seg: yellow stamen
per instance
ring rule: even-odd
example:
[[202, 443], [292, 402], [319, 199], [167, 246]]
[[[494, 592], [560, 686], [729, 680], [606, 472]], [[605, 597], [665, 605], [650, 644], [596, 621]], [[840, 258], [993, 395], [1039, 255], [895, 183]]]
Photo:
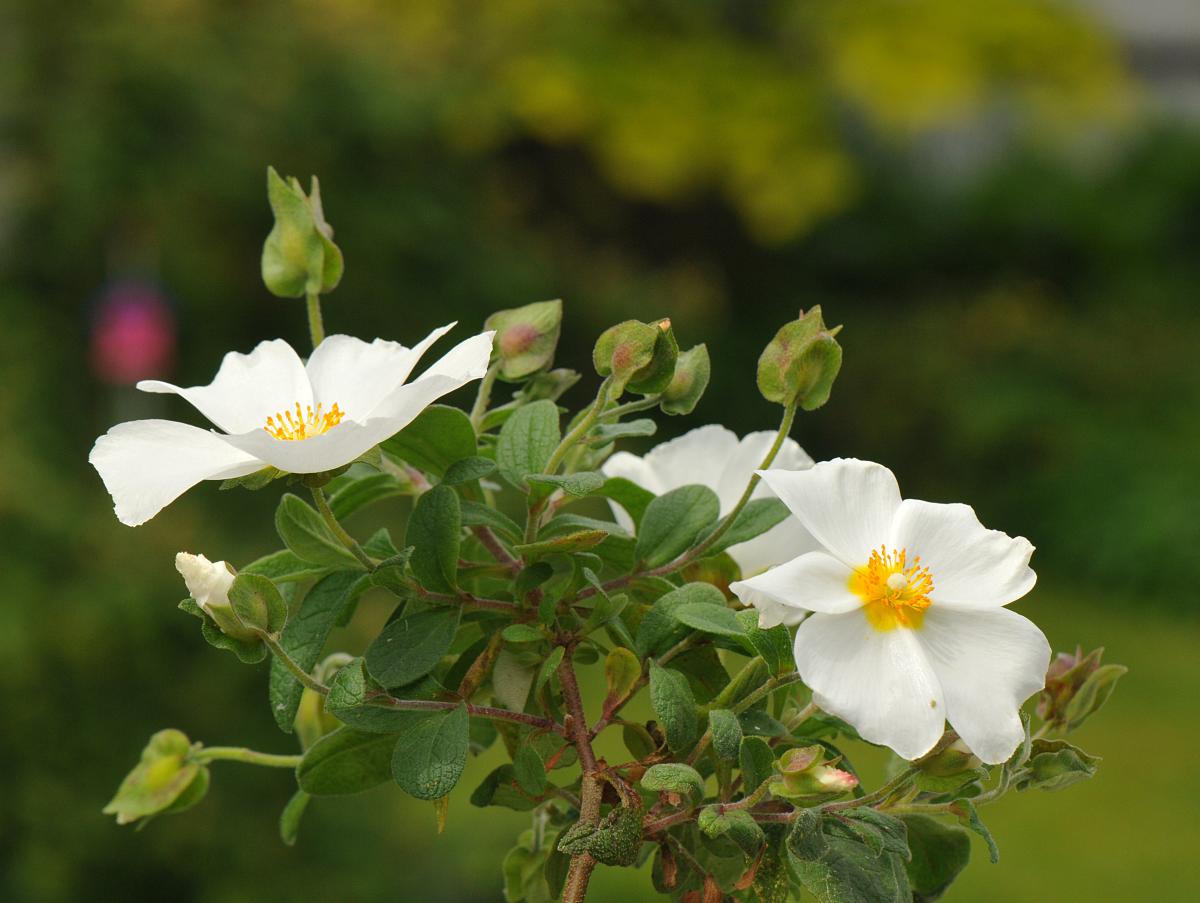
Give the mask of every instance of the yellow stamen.
[[920, 565], [920, 557], [916, 556], [909, 563], [906, 549], [890, 552], [885, 545], [873, 551], [867, 564], [854, 572], [849, 581], [849, 589], [864, 600], [864, 615], [874, 628], [881, 631], [888, 631], [897, 627], [920, 628], [924, 613], [931, 603], [929, 596], [934, 588], [932, 576], [928, 568]]
[[294, 411], [278, 412], [273, 416], [268, 416], [264, 429], [275, 439], [285, 441], [302, 440], [323, 434], [339, 424], [345, 415], [335, 402], [329, 412], [323, 412], [323, 405], [319, 403], [315, 411], [309, 406], [302, 412], [300, 405], [297, 401]]

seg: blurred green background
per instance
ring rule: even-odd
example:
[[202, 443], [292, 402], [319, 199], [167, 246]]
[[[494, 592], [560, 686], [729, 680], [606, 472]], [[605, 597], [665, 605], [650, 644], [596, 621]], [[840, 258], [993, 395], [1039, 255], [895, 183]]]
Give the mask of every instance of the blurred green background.
[[[1033, 538], [1041, 586], [1018, 607], [1044, 627], [1056, 648], [1101, 645], [1132, 669], [1106, 711], [1079, 734], [1080, 745], [1105, 759], [1098, 778], [1060, 794], [1007, 798], [986, 813], [1003, 855], [992, 867], [980, 851], [950, 901], [1198, 899], [1195, 769], [1200, 518], [1200, 17], [1187, 2], [894, 0], [619, 0], [462, 3], [5, 0], [0, 5], [0, 687], [0, 899], [18, 901], [500, 900], [499, 862], [526, 816], [468, 807], [468, 791], [494, 762], [475, 762], [452, 799], [448, 831], [436, 837], [432, 811], [391, 790], [312, 805], [295, 850], [278, 843], [274, 820], [290, 792], [287, 774], [218, 765], [210, 798], [186, 816], [158, 820], [142, 833], [118, 828], [99, 811], [154, 729], [175, 725], [197, 739], [287, 752], [295, 741], [274, 731], [265, 698], [266, 673], [207, 647], [175, 604], [183, 593], [171, 557], [182, 548], [241, 563], [275, 547], [269, 524], [278, 490], [221, 494], [205, 485], [136, 531], [120, 525], [86, 456], [94, 437], [123, 418], [185, 415], [182, 403], [129, 389], [138, 365], [187, 385], [208, 382], [223, 352], [278, 335], [305, 343], [301, 306], [269, 297], [258, 279], [258, 252], [269, 225], [263, 172], [318, 173], [348, 273], [325, 309], [330, 330], [413, 341], [450, 318], [473, 330], [489, 311], [556, 296], [567, 300], [560, 364], [585, 368], [594, 335], [618, 318], [671, 316], [683, 344], [709, 343], [714, 381], [694, 417], [662, 423], [660, 438], [714, 420], [741, 431], [774, 427], [778, 413], [754, 391], [754, 360], [777, 326], [815, 302], [844, 327], [845, 368], [828, 407], [800, 419], [795, 435], [817, 459], [844, 454], [888, 462], [909, 497], [972, 501], [986, 524]], [[105, 332], [112, 306], [149, 293], [168, 302], [149, 357]], [[647, 877], [605, 869], [596, 881], [596, 901], [651, 897]], [[586, 378], [567, 400], [582, 404], [595, 383]]]

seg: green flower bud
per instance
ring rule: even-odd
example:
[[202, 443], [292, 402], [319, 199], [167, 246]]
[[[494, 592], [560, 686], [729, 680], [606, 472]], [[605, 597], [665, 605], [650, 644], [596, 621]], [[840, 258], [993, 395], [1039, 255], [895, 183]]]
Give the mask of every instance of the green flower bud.
[[485, 320], [485, 328], [496, 332], [493, 355], [500, 364], [498, 376], [507, 381], [517, 381], [548, 367], [553, 359], [560, 332], [562, 317], [562, 300], [552, 300], [494, 313]]
[[835, 338], [841, 327], [826, 329], [819, 304], [806, 313], [801, 311], [799, 318], [783, 326], [764, 350], [758, 362], [757, 381], [760, 392], [769, 401], [787, 405], [795, 401], [804, 410], [811, 411], [821, 406], [828, 400], [832, 385], [841, 367], [842, 351]]
[[342, 252], [332, 240], [334, 231], [325, 220], [317, 177], [312, 177], [310, 194], [306, 195], [294, 177], [285, 182], [273, 168], [268, 167], [268, 198], [276, 222], [264, 243], [261, 262], [262, 277], [269, 291], [280, 297], [303, 297], [308, 294], [327, 293], [333, 290], [341, 279], [344, 267]]
[[790, 749], [783, 754], [776, 765], [781, 774], [773, 780], [771, 791], [775, 796], [795, 800], [821, 799], [840, 795], [856, 787], [859, 781], [854, 775], [824, 762], [825, 749], [818, 745]]
[[711, 369], [709, 355], [705, 344], [700, 344], [687, 351], [679, 354], [672, 380], [663, 393], [663, 398], [660, 406], [662, 411], [669, 415], [684, 415], [692, 413], [707, 387], [710, 379]]
[[192, 746], [187, 736], [178, 730], [168, 729], [154, 734], [143, 751], [139, 764], [126, 776], [113, 799], [102, 810], [104, 814], [115, 815], [118, 824], [125, 825], [156, 814], [182, 811], [200, 801], [207, 791], [209, 777], [207, 768], [188, 761]]
[[679, 347], [669, 319], [663, 319], [651, 325], [657, 328], [657, 335], [651, 359], [649, 363], [634, 374], [626, 385], [629, 390], [642, 395], [658, 394], [667, 390], [673, 380], [679, 356]]
[[661, 362], [660, 356], [659, 335], [672, 327], [670, 321], [661, 321], [667, 324], [665, 330], [648, 323], [641, 323], [633, 319], [626, 319], [625, 323], [619, 323], [601, 333], [592, 352], [592, 360], [599, 375], [612, 377], [612, 397], [618, 397], [632, 381], [646, 379], [659, 371]]
[[1044, 720], [1074, 731], [1089, 717], [1101, 708], [1111, 694], [1117, 681], [1128, 670], [1123, 666], [1114, 664], [1102, 665], [1103, 647], [1096, 649], [1085, 656], [1079, 646], [1074, 653], [1059, 653], [1049, 666], [1045, 685], [1037, 705], [1037, 714]]
[[981, 760], [973, 754], [963, 741], [959, 739], [931, 755], [920, 760], [915, 764], [923, 773], [937, 777], [951, 777], [979, 768], [982, 764]]

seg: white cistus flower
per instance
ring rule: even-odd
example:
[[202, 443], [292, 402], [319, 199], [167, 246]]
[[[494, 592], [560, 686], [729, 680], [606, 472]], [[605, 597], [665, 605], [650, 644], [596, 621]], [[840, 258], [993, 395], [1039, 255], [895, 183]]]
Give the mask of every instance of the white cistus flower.
[[228, 592], [236, 577], [225, 561], [212, 562], [202, 554], [198, 555], [180, 551], [176, 556], [175, 563], [176, 568], [184, 580], [190, 595], [202, 609], [211, 615], [215, 609], [230, 607]]
[[794, 652], [799, 673], [819, 706], [850, 723], [867, 741], [885, 745], [910, 761], [927, 753], [942, 735], [947, 720], [979, 759], [992, 764], [1007, 760], [1024, 737], [1019, 708], [1028, 697], [1042, 688], [1051, 652], [1045, 636], [1031, 621], [1002, 607], [1026, 595], [1037, 579], [1028, 565], [1034, 548], [1026, 539], [983, 528], [970, 506], [902, 499], [893, 473], [879, 464], [837, 458], [800, 472], [764, 472], [763, 478], [823, 547], [730, 587], [742, 598], [761, 593], [784, 605], [815, 612], [798, 627]]
[[[739, 440], [735, 433], [720, 425], [707, 425], [660, 444], [641, 458], [627, 452], [617, 452], [601, 466], [605, 476], [624, 478], [658, 495], [685, 485], [702, 484], [712, 489], [718, 497], [722, 517], [732, 509], [775, 440], [775, 432], [753, 432]], [[727, 550], [746, 577], [820, 547], [795, 517], [789, 517], [767, 532]], [[805, 615], [804, 611], [778, 603], [770, 597], [751, 593], [743, 601], [758, 608], [762, 627], [798, 623]], [[786, 438], [772, 464], [772, 469], [800, 469], [812, 467], [812, 459], [794, 440]], [[609, 502], [616, 520], [625, 530], [633, 531], [632, 518], [616, 502]], [[752, 498], [773, 497], [774, 493], [765, 482], [760, 482]]]
[[328, 336], [305, 363], [287, 342], [279, 339], [261, 342], [250, 354], [228, 353], [211, 384], [184, 389], [155, 379], [137, 383], [142, 392], [179, 394], [221, 430], [213, 431], [170, 420], [141, 420], [118, 424], [97, 440], [89, 457], [113, 499], [118, 520], [132, 527], [144, 523], [197, 482], [246, 476], [269, 465], [288, 473], [320, 473], [346, 465], [407, 425], [434, 400], [485, 374], [491, 352], [493, 333], [486, 332], [463, 341], [412, 381], [407, 381], [421, 355], [454, 324], [435, 331], [413, 348], [379, 338], [370, 343], [345, 335]]

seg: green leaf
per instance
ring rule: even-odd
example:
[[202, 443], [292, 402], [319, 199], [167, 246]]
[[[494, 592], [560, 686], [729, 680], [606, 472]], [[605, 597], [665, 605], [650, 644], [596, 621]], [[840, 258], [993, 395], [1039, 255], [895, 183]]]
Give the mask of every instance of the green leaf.
[[629, 515], [636, 525], [640, 523], [649, 504], [655, 497], [653, 493], [625, 478], [619, 477], [609, 477], [595, 493], [617, 502]]
[[1066, 727], [1069, 732], [1078, 728], [1089, 718], [1103, 707], [1115, 688], [1117, 681], [1129, 670], [1124, 666], [1117, 664], [1110, 664], [1101, 666], [1092, 672], [1072, 697], [1065, 710]]
[[499, 806], [517, 811], [528, 811], [539, 805], [537, 801], [530, 798], [518, 789], [514, 769], [510, 763], [493, 770], [471, 794], [470, 803], [477, 807]]
[[911, 903], [912, 897], [903, 861], [893, 853], [875, 854], [863, 844], [840, 837], [826, 837], [826, 850], [819, 859], [811, 860], [794, 859], [795, 870], [803, 886], [821, 903]]
[[969, 800], [961, 799], [955, 801], [948, 805], [948, 811], [957, 817], [960, 824], [982, 837], [987, 845], [989, 852], [990, 861], [994, 864], [999, 861], [999, 850], [990, 832], [979, 816], [973, 804]]
[[1022, 770], [1018, 773], [1015, 786], [1020, 791], [1037, 788], [1047, 791], [1056, 791], [1093, 776], [1096, 772], [1100, 759], [1086, 753], [1064, 740], [1036, 739], [1032, 741], [1031, 755]]
[[730, 547], [750, 540], [765, 533], [786, 519], [791, 514], [782, 501], [776, 498], [753, 499], [741, 510], [731, 526], [715, 543], [706, 550], [706, 554], [714, 555]]
[[549, 682], [564, 658], [565, 650], [563, 646], [556, 646], [541, 665], [535, 680], [534, 689], [534, 695], [540, 693], [543, 687]]
[[390, 622], [366, 651], [364, 658], [371, 677], [385, 687], [397, 687], [408, 684], [429, 673], [449, 650], [458, 627], [461, 610], [457, 608], [439, 609], [425, 610]]
[[748, 654], [761, 656], [772, 674], [779, 674], [793, 669], [792, 642], [788, 629], [782, 625], [764, 629], [758, 627], [758, 612], [752, 608], [735, 614], [746, 635], [738, 640]]
[[[324, 702], [324, 711], [357, 730], [375, 733], [394, 733], [416, 718], [422, 717], [424, 713], [393, 709], [368, 702], [368, 692], [380, 689], [366, 675], [362, 658], [351, 661], [337, 671], [330, 683], [329, 693]], [[432, 678], [426, 677], [414, 683], [398, 688], [397, 692], [405, 699], [431, 699], [444, 689]]]
[[542, 759], [535, 748], [528, 744], [522, 744], [517, 750], [513, 760], [513, 766], [515, 778], [522, 789], [532, 796], [541, 796], [545, 791], [547, 783], [546, 770]]
[[798, 860], [803, 862], [819, 860], [826, 852], [828, 847], [822, 824], [822, 817], [819, 810], [802, 808], [797, 810], [794, 824], [786, 839], [786, 847], [790, 854]]
[[649, 568], [657, 567], [672, 560], [692, 546], [700, 535], [714, 524], [719, 514], [719, 502], [715, 493], [704, 485], [687, 485], [670, 491], [654, 499], [647, 507], [638, 531], [636, 549], [637, 558]]
[[766, 839], [762, 829], [746, 809], [733, 809], [722, 812], [720, 806], [715, 804], [704, 807], [700, 812], [698, 818], [699, 829], [708, 837], [713, 838], [727, 835], [747, 854], [755, 854]]
[[501, 705], [513, 711], [524, 711], [530, 690], [536, 675], [535, 669], [526, 663], [524, 659], [516, 655], [508, 648], [503, 648], [497, 656], [491, 675], [493, 694]]
[[391, 763], [392, 776], [401, 788], [418, 799], [435, 800], [448, 794], [458, 782], [466, 763], [469, 741], [469, 718], [466, 705], [462, 704], [447, 712], [434, 714], [416, 721], [400, 732], [395, 745]]
[[641, 664], [634, 652], [622, 647], [614, 647], [605, 658], [606, 704], [613, 703], [626, 697], [641, 677]]
[[[346, 608], [368, 584], [370, 578], [355, 572], [341, 571], [324, 578], [310, 589], [280, 635], [280, 645], [302, 670], [310, 673], [317, 663], [330, 632]], [[269, 680], [269, 698], [273, 717], [281, 730], [291, 734], [304, 688], [280, 660], [272, 658]]]
[[239, 573], [257, 574], [268, 578], [277, 583], [300, 582], [321, 577], [329, 572], [329, 568], [305, 562], [289, 549], [282, 549], [254, 561], [240, 569]]
[[540, 400], [517, 409], [501, 428], [496, 449], [496, 462], [502, 477], [516, 488], [527, 489], [525, 477], [531, 474], [540, 474], [544, 469], [561, 438], [559, 427], [559, 413], [556, 404], [549, 400]]
[[308, 749], [297, 769], [297, 780], [301, 789], [314, 796], [342, 795], [363, 792], [388, 780], [391, 769], [392, 750], [396, 743], [397, 734], [363, 733], [344, 726], [324, 736]]
[[271, 634], [277, 634], [283, 629], [287, 620], [288, 611], [287, 606], [274, 583], [266, 577], [252, 574], [239, 574], [229, 588], [228, 597], [235, 614], [248, 627], [254, 627]]
[[496, 469], [496, 463], [491, 459], [477, 456], [473, 456], [457, 461], [446, 470], [441, 482], [445, 485], [456, 485], [475, 481], [489, 474]]
[[645, 771], [641, 783], [645, 789], [658, 792], [671, 792], [682, 796], [695, 802], [703, 798], [705, 794], [705, 781], [696, 769], [684, 763], [660, 763], [651, 766]]
[[747, 632], [732, 610], [726, 607], [701, 602], [682, 604], [674, 610], [674, 615], [677, 620], [694, 629], [717, 636], [738, 637], [745, 637]]
[[279, 825], [280, 836], [283, 843], [288, 846], [294, 846], [297, 840], [300, 823], [311, 796], [303, 790], [297, 790], [285, 806], [280, 816]]
[[390, 473], [372, 473], [360, 478], [351, 480], [338, 488], [329, 498], [330, 507], [336, 517], [341, 520], [370, 505], [385, 499], [408, 494], [409, 488], [403, 484]]
[[362, 569], [362, 565], [355, 557], [336, 537], [317, 511], [293, 494], [285, 494], [281, 499], [275, 513], [275, 528], [286, 546], [301, 560], [325, 567]]
[[477, 526], [484, 526], [488, 527], [501, 536], [513, 541], [520, 541], [523, 535], [522, 528], [501, 512], [480, 503], [467, 500], [460, 500], [461, 522], [464, 527]]
[[413, 547], [410, 563], [413, 573], [424, 587], [435, 592], [453, 592], [457, 586], [457, 573], [460, 545], [461, 521], [458, 495], [448, 486], [438, 485], [423, 494], [418, 498], [408, 522], [405, 543]]
[[411, 423], [381, 445], [384, 451], [418, 469], [436, 477], [441, 477], [452, 464], [475, 455], [477, 449], [475, 432], [468, 416], [456, 408], [443, 405], [429, 405]]
[[685, 677], [676, 671], [665, 669], [652, 662], [650, 668], [650, 695], [653, 708], [666, 736], [669, 748], [676, 753], [689, 749], [697, 741], [698, 727], [698, 712], [694, 696]]
[[561, 489], [570, 496], [583, 497], [599, 490], [604, 486], [606, 477], [600, 472], [578, 472], [573, 474], [557, 475], [540, 474], [527, 476], [526, 481], [532, 484], [546, 485]]
[[743, 790], [748, 795], [752, 793], [773, 776], [775, 759], [774, 753], [766, 741], [759, 737], [747, 736], [742, 739], [739, 750], [739, 762], [743, 777]]
[[660, 597], [655, 601], [638, 626], [636, 633], [636, 645], [639, 656], [644, 657], [660, 654], [676, 644], [688, 634], [688, 630], [675, 616], [675, 612], [684, 605], [699, 603], [724, 608], [726, 604], [724, 595], [716, 587], [706, 583], [688, 583], [681, 587], [675, 588]]
[[642, 835], [642, 818], [640, 809], [626, 806], [616, 806], [595, 825], [579, 821], [558, 836], [557, 850], [570, 856], [588, 852], [598, 861], [606, 865], [629, 866], [636, 862]]
[[914, 903], [931, 903], [942, 896], [968, 863], [970, 852], [969, 835], [960, 828], [946, 825], [928, 816], [910, 815], [903, 818], [906, 825], [911, 858], [906, 868], [914, 896]]
[[628, 597], [622, 593], [615, 595], [598, 595], [593, 598], [593, 604], [581, 631], [587, 634], [615, 622], [628, 603]]
[[653, 436], [657, 431], [657, 425], [653, 419], [647, 418], [642, 418], [634, 420], [609, 424], [600, 424], [593, 429], [589, 441], [594, 446], [601, 446], [622, 438], [641, 438]]
[[610, 536], [606, 531], [594, 530], [586, 530], [524, 544], [515, 545], [513, 550], [526, 559], [536, 558], [554, 553], [568, 554], [593, 548]]
[[830, 822], [831, 826], [848, 831], [852, 835], [851, 839], [856, 839], [863, 843], [877, 856], [886, 852], [896, 854], [906, 861], [910, 857], [905, 823], [900, 819], [880, 812], [870, 807], [856, 807], [839, 811], [837, 819]]
[[739, 754], [743, 737], [741, 726], [736, 715], [728, 709], [714, 709], [709, 711], [709, 727], [711, 734], [713, 748], [721, 758], [729, 760], [736, 760]]
[[521, 643], [540, 642], [546, 637], [540, 630], [528, 624], [516, 623], [505, 627], [502, 632], [502, 636], [505, 641], [511, 643]]

